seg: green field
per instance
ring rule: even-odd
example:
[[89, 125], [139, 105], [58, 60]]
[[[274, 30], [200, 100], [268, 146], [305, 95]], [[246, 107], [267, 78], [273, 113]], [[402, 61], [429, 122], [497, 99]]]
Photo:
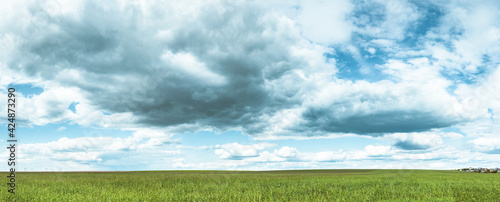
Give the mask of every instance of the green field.
[[[305, 170], [303, 171], [274, 171], [254, 172], [224, 171], [177, 171], [131, 172], [104, 172], [32, 173], [17, 172], [17, 184], [15, 196], [7, 192], [7, 186], [1, 195], [3, 201], [382, 201], [500, 201], [500, 174], [491, 174], [469, 173], [453, 171], [419, 170]], [[9, 178], [4, 177], [5, 185]]]

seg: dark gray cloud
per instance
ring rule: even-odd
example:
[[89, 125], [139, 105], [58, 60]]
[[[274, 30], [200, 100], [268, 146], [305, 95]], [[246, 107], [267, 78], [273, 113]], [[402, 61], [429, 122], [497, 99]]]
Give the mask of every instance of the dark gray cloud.
[[398, 148], [405, 150], [424, 150], [440, 148], [444, 144], [443, 138], [455, 138], [460, 138], [462, 135], [451, 133], [438, 133], [430, 131], [431, 132], [413, 133], [399, 133], [387, 134], [384, 136], [393, 140], [393, 145]]
[[[194, 124], [209, 125], [221, 128], [250, 125], [258, 121], [258, 114], [271, 113], [292, 103], [279, 101], [278, 93], [267, 91], [265, 83], [280, 78], [290, 70], [300, 65], [291, 55], [289, 48], [295, 44], [295, 37], [285, 29], [280, 33], [276, 30], [280, 25], [278, 19], [266, 18], [259, 8], [244, 8], [231, 4], [222, 11], [217, 10], [217, 5], [204, 5], [193, 19], [186, 18], [184, 22], [176, 25], [163, 24], [170, 16], [162, 16], [166, 19], [136, 19], [126, 15], [128, 11], [117, 8], [109, 10], [97, 9], [98, 5], [87, 2], [80, 7], [81, 11], [77, 19], [60, 16], [48, 18], [47, 28], [36, 33], [36, 37], [22, 42], [19, 47], [19, 52], [28, 57], [11, 58], [10, 67], [20, 68], [28, 75], [49, 80], [54, 80], [64, 86], [74, 86], [84, 90], [96, 106], [111, 112], [131, 112], [140, 117], [142, 123], [163, 126], [169, 126], [179, 124]], [[193, 64], [202, 64], [205, 68], [197, 69], [205, 72], [192, 72], [184, 68], [192, 68]], [[81, 80], [65, 79], [66, 74], [77, 74]], [[163, 30], [170, 33], [169, 38], [160, 36]], [[170, 58], [162, 60], [163, 54], [171, 54]], [[211, 77], [225, 82], [210, 81]], [[293, 91], [288, 91], [288, 96], [293, 96]]]
[[446, 120], [446, 118], [433, 113], [417, 111], [408, 111], [398, 110], [377, 112], [369, 114], [355, 114], [351, 116], [339, 118], [331, 108], [323, 109], [317, 109], [311, 108], [301, 115], [305, 122], [300, 128], [315, 129], [322, 131], [367, 134], [374, 134], [372, 135], [395, 132], [415, 132], [426, 131], [432, 128], [439, 128], [451, 126], [456, 123], [454, 120]]
[[395, 146], [402, 149], [407, 150], [425, 150], [429, 148], [430, 148], [430, 146], [417, 144], [412, 142], [399, 141], [393, 146]]

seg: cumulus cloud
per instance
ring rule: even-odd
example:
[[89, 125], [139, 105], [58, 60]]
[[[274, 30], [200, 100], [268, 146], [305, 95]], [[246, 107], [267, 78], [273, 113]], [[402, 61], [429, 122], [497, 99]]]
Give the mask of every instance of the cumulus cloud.
[[278, 156], [283, 157], [289, 158], [290, 157], [295, 157], [297, 155], [298, 151], [297, 149], [292, 147], [286, 146], [279, 149], [280, 150], [275, 150], [275, 154], [276, 152]]
[[[444, 89], [426, 88], [410, 83], [395, 83], [388, 81], [383, 81], [375, 83], [361, 81], [353, 83], [349, 82], [327, 85], [303, 102], [303, 106], [292, 110], [285, 110], [274, 115], [281, 118], [270, 119], [276, 121], [278, 125], [286, 126], [289, 131], [299, 131], [305, 134], [312, 134], [316, 131], [323, 131], [335, 133], [347, 133], [370, 134], [393, 132], [402, 132], [423, 131], [435, 128], [447, 127], [475, 117], [464, 116], [458, 109], [463, 105], [447, 93]], [[274, 129], [269, 127], [268, 131]]]
[[281, 162], [285, 161], [302, 162], [340, 162], [348, 160], [364, 160], [376, 158], [384, 156], [387, 157], [396, 153], [396, 150], [390, 146], [382, 146], [368, 145], [362, 150], [352, 150], [346, 151], [342, 150], [334, 151], [308, 152], [301, 152], [297, 149], [293, 147], [285, 146], [275, 150], [272, 152], [266, 151], [260, 152], [258, 156], [251, 158], [243, 159], [250, 162]]
[[354, 11], [354, 22], [357, 27], [356, 31], [372, 37], [394, 40], [403, 40], [407, 35], [407, 29], [411, 26], [416, 25], [416, 21], [423, 16], [422, 15], [417, 6], [408, 1], [368, 1], [360, 3], [357, 5]]
[[496, 137], [487, 138], [485, 137], [481, 137], [483, 138], [478, 138], [470, 141], [476, 149], [482, 152], [488, 153], [499, 154], [500, 154], [500, 138]]
[[216, 145], [214, 150], [215, 154], [224, 159], [239, 159], [247, 157], [254, 157], [259, 155], [259, 152], [265, 149], [270, 148], [276, 146], [275, 144], [267, 143], [260, 143], [249, 145], [242, 145], [238, 143], [227, 143], [229, 144], [220, 145]]
[[[42, 10], [45, 29], [38, 29], [27, 39], [21, 36], [22, 28], [14, 27], [8, 32], [10, 37], [8, 42], [13, 44], [11, 53], [6, 61], [8, 67], [15, 68], [30, 77], [48, 80], [54, 86], [77, 87], [87, 102], [77, 101], [113, 113], [131, 112], [138, 118], [139, 123], [161, 126], [171, 126], [180, 124], [207, 125], [223, 129], [244, 125], [246, 129], [258, 121], [255, 117], [263, 113], [272, 113], [278, 105], [284, 106], [292, 104], [287, 101], [297, 93], [298, 89], [291, 89], [286, 92], [270, 91], [275, 86], [281, 86], [296, 74], [290, 70], [325, 67], [329, 68], [331, 73], [335, 72], [335, 66], [325, 63], [324, 49], [318, 48], [300, 37], [299, 32], [289, 18], [261, 11], [260, 5], [249, 3], [235, 3], [221, 8], [218, 3], [198, 2], [196, 11], [190, 12], [173, 11], [161, 13], [159, 9], [171, 10], [172, 2], [139, 6], [118, 3], [118, 8], [107, 4], [99, 5], [92, 2], [81, 2], [72, 4], [58, 5], [57, 10], [73, 9], [71, 13]], [[29, 26], [37, 26], [33, 14], [20, 12], [18, 20], [30, 21]], [[43, 125], [52, 120], [40, 120], [34, 124]], [[65, 110], [62, 106], [56, 110]], [[53, 117], [58, 114], [46, 114]]]
[[[496, 20], [499, 16], [498, 12], [500, 8], [498, 2], [492, 1], [486, 1], [480, 4], [469, 2], [456, 2], [445, 5], [445, 9], [449, 12], [442, 18], [443, 22], [441, 26], [432, 31], [435, 37], [447, 40], [451, 43], [450, 51], [447, 55], [437, 52], [433, 55], [437, 58], [448, 59], [449, 67], [449, 71], [462, 72], [467, 74], [476, 73], [483, 68], [489, 69], [489, 65], [485, 67], [481, 67], [484, 63], [488, 63], [488, 60], [497, 61], [500, 59], [498, 52], [500, 45], [497, 40], [500, 36], [500, 28]], [[487, 58], [485, 61], [485, 55]]]
[[121, 138], [119, 137], [112, 137], [102, 136], [107, 133], [96, 131], [92, 131], [92, 136], [72, 138], [63, 137], [55, 141], [44, 143], [34, 143], [24, 144], [20, 147], [19, 156], [23, 163], [30, 164], [39, 164], [38, 169], [42, 169], [41, 165], [51, 169], [62, 170], [79, 170], [83, 169], [92, 170], [98, 170], [107, 167], [125, 164], [132, 159], [138, 158], [138, 161], [143, 161], [145, 156], [161, 159], [170, 156], [181, 155], [181, 151], [172, 146], [168, 147], [166, 146], [177, 142], [161, 130], [143, 129], [139, 129], [131, 136]]
[[439, 135], [433, 134], [411, 133], [396, 133], [391, 135], [391, 137], [395, 139], [396, 141], [394, 145], [402, 149], [409, 150], [424, 150], [439, 145], [443, 143], [442, 139]]
[[[424, 150], [417, 152], [412, 152], [392, 146], [376, 145], [367, 145], [364, 149], [356, 150], [343, 150], [331, 151], [331, 150], [315, 152], [302, 152], [295, 148], [287, 146], [276, 149], [272, 152], [268, 151], [260, 151], [257, 155], [245, 158], [227, 159], [223, 162], [212, 164], [211, 166], [222, 168], [226, 165], [236, 168], [246, 168], [250, 167], [255, 169], [262, 170], [266, 168], [265, 166], [274, 165], [274, 169], [288, 165], [292, 165], [296, 166], [302, 163], [308, 168], [316, 167], [319, 164], [325, 166], [325, 163], [329, 163], [327, 167], [331, 168], [337, 164], [345, 164], [352, 168], [405, 168], [420, 168], [425, 169], [434, 168], [443, 169], [445, 164], [448, 165], [454, 164], [459, 165], [465, 165], [471, 162], [478, 162], [486, 160], [492, 160], [496, 157], [490, 156], [478, 157], [481, 153], [467, 151], [453, 146], [441, 147], [434, 150]], [[442, 135], [445, 137], [450, 138], [459, 138], [460, 135], [451, 133]], [[428, 164], [451, 161], [455, 163], [448, 162], [439, 166]], [[415, 160], [425, 160], [424, 164]], [[181, 164], [188, 167], [195, 165]]]
[[393, 141], [394, 146], [404, 150], [425, 150], [439, 147], [443, 145], [443, 138], [452, 139], [459, 139], [463, 137], [463, 136], [457, 133], [450, 132], [446, 133], [442, 132], [425, 132], [421, 133], [396, 133], [383, 136], [390, 139]]
[[62, 138], [57, 141], [46, 143], [24, 144], [20, 153], [23, 158], [30, 159], [30, 156], [40, 156], [50, 157], [50, 160], [69, 161], [84, 163], [102, 161], [101, 156], [107, 153], [118, 152], [128, 150], [132, 146], [132, 142], [119, 138], [97, 137], [83, 137], [81, 138]]
[[[183, 158], [181, 162], [176, 162], [176, 167], [186, 169], [195, 169], [200, 165], [206, 169], [232, 169], [237, 170], [244, 169], [265, 170], [299, 168], [343, 168], [347, 167], [352, 168], [360, 168], [413, 169], [417, 168], [422, 169], [446, 169], [453, 168], [449, 166], [462, 167], [477, 163], [482, 164], [486, 162], [495, 162], [495, 156], [486, 155], [476, 152], [471, 152], [465, 149], [453, 146], [440, 147], [433, 150], [409, 151], [392, 146], [376, 145], [367, 145], [364, 149], [354, 150], [346, 150], [310, 152], [303, 152], [294, 147], [284, 146], [271, 152], [267, 150], [259, 151], [257, 155], [243, 158], [239, 158], [223, 159], [223, 161], [206, 163], [190, 163]], [[448, 138], [460, 138], [460, 134], [448, 133], [441, 136]]]
[[354, 27], [347, 17], [351, 12], [354, 6], [352, 5], [350, 1], [344, 0], [325, 1], [321, 0], [319, 1], [303, 1], [300, 8], [300, 13], [298, 17], [298, 22], [302, 29], [304, 36], [313, 41], [325, 44], [331, 44], [345, 42], [350, 40], [351, 31], [352, 31]]
[[391, 146], [379, 146], [369, 145], [365, 147], [365, 151], [367, 152], [369, 156], [383, 156], [389, 154], [391, 149]]

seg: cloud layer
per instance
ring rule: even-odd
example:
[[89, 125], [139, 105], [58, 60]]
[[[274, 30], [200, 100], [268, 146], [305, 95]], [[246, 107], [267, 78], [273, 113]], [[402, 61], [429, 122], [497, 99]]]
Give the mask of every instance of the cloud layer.
[[[353, 4], [346, 1], [305, 3], [294, 13], [289, 11], [293, 4], [279, 4], [277, 10], [269, 9], [259, 2], [197, 2], [192, 4], [192, 10], [174, 8], [187, 6], [171, 2], [134, 5], [122, 2], [100, 4], [85, 1], [72, 4], [36, 5], [7, 17], [18, 17], [3, 35], [9, 51], [4, 67], [21, 72], [29, 78], [41, 80], [47, 91], [40, 95], [40, 99], [60, 86], [79, 89], [74, 101], [88, 105], [111, 114], [129, 113], [137, 119], [132, 122], [139, 125], [177, 128], [181, 125], [190, 125], [195, 131], [201, 127], [211, 127], [218, 130], [241, 129], [247, 134], [256, 135], [272, 131], [271, 127], [290, 133], [314, 134], [343, 133], [376, 134], [381, 133], [422, 131], [450, 126], [476, 117], [456, 110], [464, 104], [446, 90], [454, 84], [441, 75], [443, 67], [425, 58], [410, 60], [390, 60], [377, 68], [388, 78], [379, 82], [347, 81], [338, 77], [338, 61], [343, 58], [329, 57], [325, 54], [335, 54], [337, 45], [348, 44], [352, 34], [380, 40], [400, 41], [407, 37], [403, 32], [416, 20], [422, 17], [415, 4], [375, 3], [386, 16], [368, 12], [351, 19], [352, 14], [363, 11], [365, 5], [359, 5], [355, 10]], [[32, 121], [41, 126], [53, 120], [64, 120], [64, 113], [45, 111], [42, 118]], [[295, 121], [293, 126], [271, 121], [290, 111], [296, 113], [287, 119]], [[327, 24], [319, 24], [318, 17], [324, 10], [331, 14], [324, 17]], [[71, 100], [60, 101], [54, 110], [63, 109]], [[359, 48], [350, 47], [353, 57], [359, 57]], [[399, 30], [394, 34], [387, 34], [389, 24]], [[406, 12], [414, 14], [405, 18], [394, 17]], [[27, 27], [19, 27], [14, 22], [27, 22]], [[380, 47], [370, 47], [374, 53]], [[402, 19], [397, 22], [390, 22], [395, 19]]]
[[[226, 132], [234, 130], [261, 140], [328, 138], [358, 135], [386, 140], [384, 145], [363, 145], [364, 150], [335, 152], [331, 148], [321, 152], [302, 152], [296, 147], [264, 142], [248, 144], [240, 142], [221, 143], [205, 146], [214, 150], [215, 157], [236, 163], [247, 162], [336, 162], [351, 160], [402, 159], [455, 159], [446, 140], [456, 138], [472, 152], [497, 154], [500, 147], [498, 143], [500, 103], [500, 26], [498, 22], [500, 7], [497, 1], [450, 1], [440, 2], [335, 0], [331, 1], [194, 1], [187, 2], [169, 1], [130, 2], [117, 0], [107, 2], [54, 0], [45, 2], [17, 1], [1, 6], [0, 29], [0, 86], [29, 84], [44, 89], [41, 93], [30, 95], [18, 94], [22, 99], [19, 121], [28, 127], [54, 124], [75, 124], [83, 127], [129, 131], [134, 134], [126, 138], [104, 137], [90, 142], [103, 142], [94, 146], [82, 145], [61, 150], [45, 151], [51, 160], [86, 163], [104, 160], [106, 155], [114, 155], [123, 149], [138, 151], [146, 147], [159, 148], [171, 144], [172, 134], [195, 133], [202, 131]], [[74, 145], [83, 139], [70, 138], [42, 144], [55, 148], [65, 145]], [[99, 150], [109, 144], [116, 146], [112, 152]], [[187, 169], [189, 162], [180, 159], [176, 164]], [[67, 125], [62, 125], [59, 132], [67, 131]], [[429, 151], [441, 152], [436, 156]]]

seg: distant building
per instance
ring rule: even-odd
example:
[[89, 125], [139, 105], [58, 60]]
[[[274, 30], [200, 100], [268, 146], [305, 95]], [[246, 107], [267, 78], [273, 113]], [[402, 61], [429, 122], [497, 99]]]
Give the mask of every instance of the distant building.
[[500, 169], [499, 167], [491, 168], [487, 168], [479, 167], [477, 168], [471, 167], [467, 168], [465, 168], [459, 169], [457, 170], [464, 172], [471, 172], [488, 173], [500, 173]]

